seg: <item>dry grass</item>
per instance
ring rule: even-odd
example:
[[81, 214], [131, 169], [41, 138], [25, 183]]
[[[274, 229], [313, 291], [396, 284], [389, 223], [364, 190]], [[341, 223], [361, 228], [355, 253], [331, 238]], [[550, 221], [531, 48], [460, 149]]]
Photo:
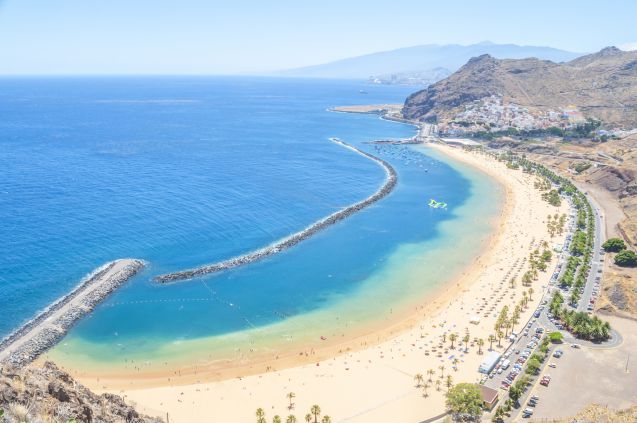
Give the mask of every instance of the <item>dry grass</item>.
[[551, 420], [550, 423], [633, 423], [637, 421], [637, 405], [625, 410], [613, 410], [607, 407], [595, 404], [592, 404], [575, 416], [560, 420]]

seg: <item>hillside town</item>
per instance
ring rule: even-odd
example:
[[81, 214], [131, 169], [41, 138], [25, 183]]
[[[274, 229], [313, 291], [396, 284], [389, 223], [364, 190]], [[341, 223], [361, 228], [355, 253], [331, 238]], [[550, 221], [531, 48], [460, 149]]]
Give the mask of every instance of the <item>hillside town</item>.
[[568, 106], [561, 110], [547, 109], [533, 109], [509, 102], [501, 96], [493, 95], [465, 105], [465, 109], [456, 115], [453, 120], [437, 125], [440, 135], [453, 136], [464, 135], [484, 131], [491, 132], [506, 131], [512, 128], [529, 131], [547, 129], [556, 127], [564, 129], [585, 121], [581, 112], [574, 106]]
[[463, 111], [458, 113], [449, 121], [441, 122], [436, 125], [436, 130], [439, 136], [453, 137], [491, 134], [506, 135], [516, 135], [521, 132], [531, 135], [549, 134], [564, 136], [566, 131], [577, 130], [588, 124], [594, 125], [588, 129], [591, 137], [603, 140], [610, 138], [622, 138], [635, 133], [637, 129], [610, 128], [600, 129], [602, 122], [589, 119], [574, 105], [568, 105], [558, 110], [547, 108], [534, 108], [522, 106], [508, 101], [504, 97], [497, 95], [493, 95], [466, 104]]

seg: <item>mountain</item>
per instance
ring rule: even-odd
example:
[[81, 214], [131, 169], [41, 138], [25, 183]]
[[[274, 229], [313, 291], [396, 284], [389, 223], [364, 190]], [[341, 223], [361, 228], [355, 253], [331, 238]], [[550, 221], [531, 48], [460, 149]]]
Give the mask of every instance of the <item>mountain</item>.
[[498, 97], [516, 105], [544, 110], [563, 110], [567, 108], [581, 112], [584, 116], [598, 119], [607, 124], [637, 127], [637, 51], [626, 52], [614, 47], [608, 47], [596, 53], [580, 57], [565, 63], [561, 63], [533, 58], [521, 59], [497, 59], [487, 54], [472, 58], [454, 74], [412, 95], [406, 100], [403, 114], [408, 119], [443, 122], [451, 119], [459, 113], [467, 110], [467, 105], [483, 99]]
[[580, 54], [548, 47], [522, 46], [511, 44], [495, 44], [488, 41], [471, 45], [441, 45], [431, 44], [375, 53], [336, 61], [324, 64], [288, 70], [279, 74], [285, 76], [327, 78], [360, 79], [367, 79], [371, 76], [378, 76], [405, 73], [428, 72], [437, 68], [443, 68], [451, 72], [455, 71], [470, 58], [484, 54], [499, 58], [513, 58], [536, 57], [557, 62], [571, 60], [581, 55]]

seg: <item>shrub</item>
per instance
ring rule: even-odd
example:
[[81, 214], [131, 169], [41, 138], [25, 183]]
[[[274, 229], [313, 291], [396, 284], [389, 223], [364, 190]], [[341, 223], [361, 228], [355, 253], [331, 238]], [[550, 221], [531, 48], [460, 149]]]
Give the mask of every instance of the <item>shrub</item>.
[[615, 264], [619, 266], [626, 267], [637, 267], [637, 255], [635, 252], [628, 250], [623, 250], [618, 253], [615, 257]]
[[602, 247], [605, 251], [610, 252], [618, 252], [626, 249], [626, 246], [624, 240], [620, 238], [611, 238], [607, 240], [607, 241], [603, 243]]
[[558, 331], [554, 332], [550, 332], [548, 336], [551, 342], [554, 343], [559, 343], [563, 342], [563, 335]]

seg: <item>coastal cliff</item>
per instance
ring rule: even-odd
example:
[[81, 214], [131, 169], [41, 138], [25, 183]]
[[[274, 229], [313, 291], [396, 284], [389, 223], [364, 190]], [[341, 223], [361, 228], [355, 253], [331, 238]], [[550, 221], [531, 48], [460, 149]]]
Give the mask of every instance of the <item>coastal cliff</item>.
[[19, 370], [12, 367], [4, 368], [0, 373], [0, 408], [4, 413], [4, 419], [0, 416], [0, 421], [14, 422], [66, 422], [73, 419], [78, 422], [89, 422], [112, 423], [126, 422], [133, 423], [158, 423], [164, 421], [159, 418], [154, 418], [138, 413], [133, 406], [129, 405], [119, 396], [107, 393], [99, 395], [92, 392], [77, 382], [67, 373], [59, 369], [52, 362], [46, 362], [42, 367]]

